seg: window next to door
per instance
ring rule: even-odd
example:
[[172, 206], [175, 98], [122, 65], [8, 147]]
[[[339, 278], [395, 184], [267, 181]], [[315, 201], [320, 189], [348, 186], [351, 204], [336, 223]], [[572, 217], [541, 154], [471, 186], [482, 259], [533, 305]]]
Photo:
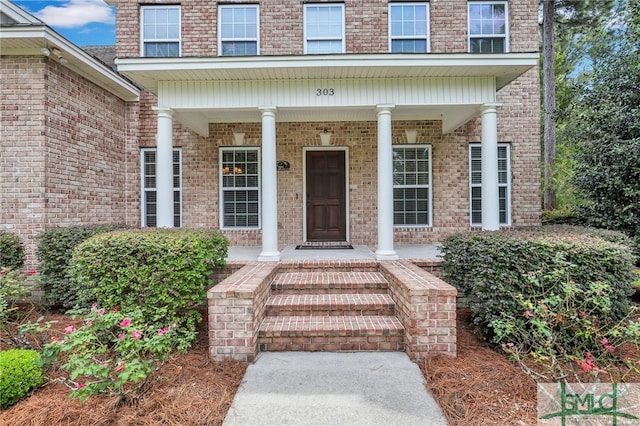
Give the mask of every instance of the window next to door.
[[394, 226], [431, 226], [432, 220], [431, 152], [431, 147], [427, 145], [401, 145], [393, 147], [394, 212]]
[[230, 147], [228, 148], [220, 148], [220, 182], [221, 194], [220, 198], [221, 224], [221, 229], [256, 229], [260, 227], [260, 153], [259, 148]]
[[[155, 227], [157, 224], [157, 191], [156, 186], [157, 166], [157, 152], [155, 148], [145, 148], [141, 150], [142, 206], [142, 227]], [[174, 227], [181, 227], [181, 198], [182, 194], [181, 179], [181, 149], [174, 149], [173, 154], [173, 175], [174, 197]]]
[[[498, 146], [498, 186], [499, 208], [499, 221], [500, 225], [507, 226], [511, 224], [511, 196], [510, 145], [505, 143], [500, 143]], [[475, 143], [470, 145], [470, 217], [472, 226], [482, 226], [482, 188], [481, 181], [482, 177], [481, 168], [481, 144]]]

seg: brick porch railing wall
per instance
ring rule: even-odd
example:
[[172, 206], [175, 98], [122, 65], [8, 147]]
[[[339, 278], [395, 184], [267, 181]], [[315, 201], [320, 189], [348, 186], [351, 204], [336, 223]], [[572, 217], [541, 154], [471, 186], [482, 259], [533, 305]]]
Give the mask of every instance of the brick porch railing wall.
[[380, 271], [388, 280], [391, 295], [396, 304], [397, 316], [405, 328], [405, 336], [406, 352], [412, 360], [424, 360], [430, 355], [441, 353], [456, 356], [457, 347], [456, 342], [456, 300], [457, 290], [439, 278], [425, 271], [418, 266], [408, 261], [380, 262]]

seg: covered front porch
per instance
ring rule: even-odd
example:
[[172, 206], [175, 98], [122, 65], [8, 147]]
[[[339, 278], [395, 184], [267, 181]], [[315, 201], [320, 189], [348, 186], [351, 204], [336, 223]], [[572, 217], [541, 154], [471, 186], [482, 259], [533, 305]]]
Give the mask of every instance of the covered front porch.
[[[292, 239], [308, 242], [311, 219], [307, 212], [313, 211], [311, 177], [311, 152], [334, 151], [339, 159], [340, 184], [327, 186], [344, 188], [336, 209], [342, 222], [340, 239], [375, 246], [374, 260], [394, 260], [402, 258], [395, 245], [394, 196], [394, 144], [401, 130], [404, 144], [432, 145], [439, 155], [434, 161], [441, 172], [437, 196], [439, 225], [431, 218], [434, 208], [429, 204], [424, 221], [408, 224], [421, 233], [436, 229], [468, 227], [470, 221], [458, 205], [453, 211], [445, 192], [449, 187], [458, 199], [468, 189], [463, 180], [450, 176], [452, 167], [465, 168], [469, 160], [461, 154], [460, 143], [481, 142], [482, 229], [494, 230], [499, 228], [498, 159], [497, 149], [500, 104], [496, 102], [496, 92], [537, 64], [537, 54], [513, 53], [509, 54], [345, 55], [254, 57], [176, 58], [125, 58], [117, 61], [119, 71], [157, 95], [157, 169], [164, 172], [171, 169], [176, 123], [192, 131], [193, 139], [220, 148], [227, 147], [259, 146], [256, 191], [255, 221], [241, 229], [224, 221], [222, 203], [218, 198], [217, 223], [208, 223], [232, 234], [237, 230], [257, 233], [261, 246], [257, 261], [279, 261], [288, 256], [313, 256], [309, 253], [283, 253]], [[165, 172], [157, 175], [157, 227], [171, 227], [175, 224], [173, 176]], [[219, 162], [219, 180], [212, 177], [211, 184], [220, 188], [225, 177], [238, 169]], [[469, 135], [456, 132], [460, 127], [477, 119], [479, 132]], [[321, 145], [315, 144], [308, 135], [314, 122], [319, 124]], [[332, 123], [349, 123], [340, 134], [331, 135]], [[428, 135], [416, 138], [415, 127], [431, 125]], [[290, 162], [297, 166], [288, 173], [278, 174], [279, 167]], [[456, 163], [447, 164], [451, 147], [458, 150]], [[279, 150], [284, 151], [285, 138], [290, 155], [278, 158]], [[292, 123], [307, 124], [307, 128], [298, 129]], [[402, 129], [393, 127], [398, 122], [406, 123]], [[246, 129], [252, 132], [245, 140]], [[352, 202], [357, 195], [359, 206]], [[433, 191], [430, 179], [428, 191]]]

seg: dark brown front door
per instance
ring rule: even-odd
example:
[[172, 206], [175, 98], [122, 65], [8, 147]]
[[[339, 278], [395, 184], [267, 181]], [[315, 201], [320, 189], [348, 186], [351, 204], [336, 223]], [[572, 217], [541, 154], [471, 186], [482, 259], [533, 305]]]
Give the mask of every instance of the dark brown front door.
[[346, 241], [346, 208], [345, 185], [345, 151], [307, 151], [306, 156], [307, 236], [307, 241]]

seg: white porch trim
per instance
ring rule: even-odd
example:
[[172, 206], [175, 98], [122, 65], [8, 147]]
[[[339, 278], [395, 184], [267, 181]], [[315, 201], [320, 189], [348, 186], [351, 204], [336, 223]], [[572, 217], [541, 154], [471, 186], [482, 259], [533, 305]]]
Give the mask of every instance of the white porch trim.
[[276, 107], [259, 107], [262, 118], [262, 186], [261, 190], [262, 196], [262, 250], [259, 257], [259, 261], [280, 261], [280, 255], [278, 244], [277, 174], [276, 163]]
[[157, 115], [157, 133], [156, 138], [157, 148], [156, 171], [157, 205], [157, 228], [174, 228], [174, 206], [173, 183], [173, 111], [169, 108], [153, 108]]
[[378, 122], [377, 141], [377, 176], [378, 244], [377, 249], [375, 253], [378, 260], [394, 260], [399, 258], [394, 249], [393, 192], [393, 160], [392, 137], [391, 110], [396, 106], [392, 104], [385, 104], [383, 105], [378, 105], [376, 109]]
[[498, 180], [498, 160], [497, 145], [498, 141], [497, 132], [497, 109], [501, 104], [486, 104], [482, 106], [481, 115], [481, 123], [482, 127], [481, 140], [481, 174], [482, 197], [481, 201], [482, 207], [482, 229], [491, 231], [499, 229], [499, 203]]

